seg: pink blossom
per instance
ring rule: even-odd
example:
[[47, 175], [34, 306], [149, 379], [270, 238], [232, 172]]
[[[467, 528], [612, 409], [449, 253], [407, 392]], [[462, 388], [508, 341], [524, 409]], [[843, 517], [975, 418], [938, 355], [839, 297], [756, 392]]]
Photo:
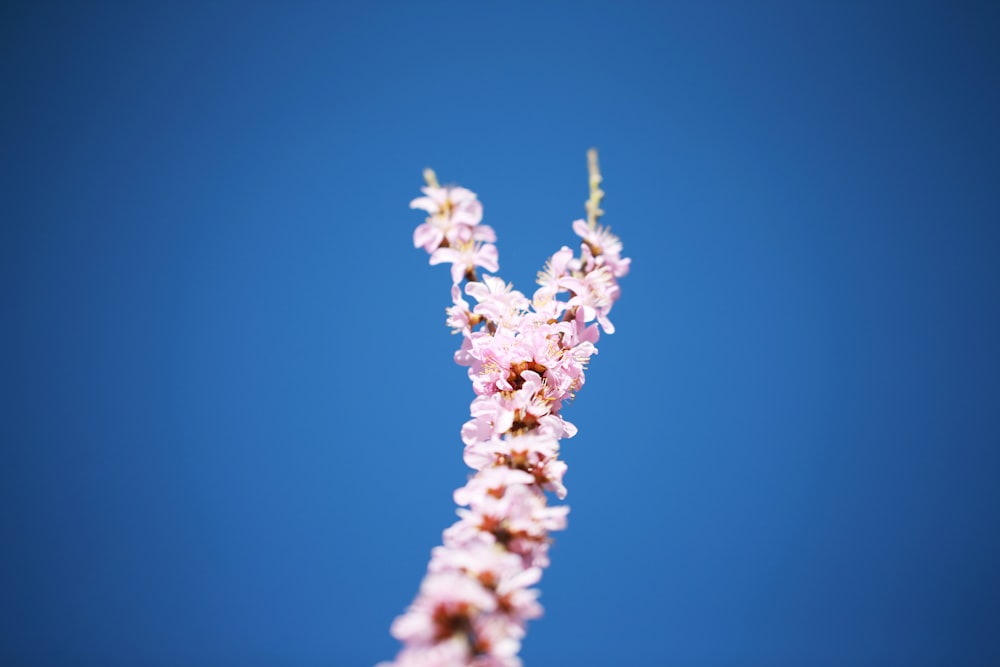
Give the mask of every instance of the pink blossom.
[[500, 499], [504, 496], [508, 488], [515, 485], [531, 485], [534, 481], [534, 477], [526, 471], [504, 466], [497, 466], [483, 469], [464, 486], [454, 492], [454, 499], [457, 505], [473, 505], [481, 503], [485, 497]]
[[429, 187], [421, 188], [426, 195], [415, 199], [410, 203], [411, 208], [423, 210], [431, 214], [425, 223], [417, 227], [414, 233], [414, 246], [423, 248], [430, 253], [445, 243], [449, 245], [457, 245], [475, 241], [495, 242], [495, 234], [491, 227], [479, 224], [482, 218], [482, 207], [475, 194], [464, 188], [451, 186], [445, 187]]
[[559, 279], [570, 274], [569, 268], [573, 258], [573, 252], [568, 246], [564, 246], [550, 257], [542, 271], [538, 273], [537, 283], [545, 293], [553, 296], [561, 290], [559, 286]]
[[482, 316], [493, 322], [498, 326], [508, 328], [515, 327], [530, 304], [521, 292], [515, 290], [501, 279], [493, 276], [484, 276], [481, 281], [468, 283], [465, 288], [466, 294], [476, 299], [478, 303], [472, 311]]
[[422, 583], [419, 595], [406, 613], [395, 620], [391, 628], [392, 635], [402, 641], [414, 644], [426, 644], [435, 643], [466, 631], [472, 615], [496, 609], [496, 598], [476, 581], [457, 572], [429, 573]]
[[610, 229], [599, 225], [592, 227], [584, 220], [576, 220], [573, 224], [574, 231], [581, 236], [590, 255], [594, 259], [597, 266], [607, 266], [616, 278], [622, 277], [628, 273], [631, 260], [627, 258], [621, 258], [620, 254], [623, 248], [621, 241], [617, 236], [611, 233]]
[[453, 284], [458, 284], [465, 278], [475, 274], [475, 267], [481, 267], [491, 272], [495, 272], [499, 269], [497, 247], [490, 243], [467, 241], [456, 246], [440, 247], [432, 252], [429, 263], [433, 265], [445, 262], [452, 263], [451, 269]]
[[[499, 264], [493, 229], [481, 223], [483, 210], [474, 193], [458, 186], [437, 187], [432, 171], [423, 195], [410, 204], [430, 214], [414, 233], [414, 244], [430, 253], [430, 264], [451, 263], [452, 305], [447, 308], [447, 324], [463, 338], [454, 360], [466, 368], [475, 393], [468, 420], [461, 428], [465, 462], [476, 472], [454, 494], [459, 519], [442, 534], [442, 545], [433, 549], [427, 574], [413, 603], [392, 623], [392, 634], [404, 644], [395, 661], [378, 667], [522, 667], [517, 655], [527, 622], [542, 615], [535, 586], [548, 565], [552, 532], [565, 529], [568, 506], [549, 506], [546, 490], [562, 500], [567, 494], [563, 481], [568, 466], [560, 457], [559, 440], [575, 436], [577, 428], [561, 416], [562, 408], [584, 384], [586, 367], [595, 353], [601, 330], [614, 332], [608, 315], [619, 294], [617, 279], [627, 274], [631, 260], [621, 257], [622, 243], [606, 228], [596, 225], [601, 192], [591, 171], [591, 222], [575, 221], [572, 228], [583, 238], [578, 258], [568, 246], [554, 253], [538, 276], [539, 287], [530, 300], [499, 277], [477, 274], [477, 268], [496, 273]], [[477, 302], [471, 307], [463, 292]]]
[[619, 295], [620, 290], [611, 270], [605, 266], [597, 266], [580, 278], [574, 277], [561, 278], [560, 285], [571, 291], [574, 295], [567, 304], [582, 309], [584, 321], [588, 322], [597, 319], [607, 334], [614, 333], [614, 328], [607, 316]]
[[463, 332], [470, 331], [474, 324], [473, 315], [469, 308], [469, 304], [461, 297], [461, 290], [458, 284], [453, 284], [451, 293], [453, 305], [445, 310], [448, 315], [446, 323], [455, 332]]

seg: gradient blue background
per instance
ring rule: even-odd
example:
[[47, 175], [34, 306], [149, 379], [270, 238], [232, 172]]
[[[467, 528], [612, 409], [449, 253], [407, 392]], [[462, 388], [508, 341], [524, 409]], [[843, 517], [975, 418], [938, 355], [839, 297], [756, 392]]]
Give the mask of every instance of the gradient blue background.
[[867, 3], [358, 3], [249, 3], [5, 3], [0, 13], [0, 283], [2, 291], [0, 662], [5, 665], [365, 666], [396, 655], [388, 624], [411, 600], [441, 530], [453, 521], [452, 491], [466, 479], [459, 434], [472, 393], [443, 320], [450, 278], [410, 244], [420, 214], [407, 209], [425, 166], [478, 192], [499, 235], [501, 275], [527, 291], [546, 256], [568, 242], [586, 195], [585, 149], [601, 148], [608, 222], [622, 236], [634, 266], [584, 390], [565, 413], [581, 430], [564, 448], [572, 513], [541, 586], [547, 616], [531, 624], [522, 655], [527, 665], [1000, 665], [1000, 230], [1000, 18], [992, 3]]

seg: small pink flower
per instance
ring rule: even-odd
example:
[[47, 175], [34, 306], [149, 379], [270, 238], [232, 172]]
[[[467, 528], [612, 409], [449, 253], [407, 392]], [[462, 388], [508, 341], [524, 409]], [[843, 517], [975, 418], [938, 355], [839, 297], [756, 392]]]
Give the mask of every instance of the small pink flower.
[[426, 187], [421, 189], [426, 195], [415, 199], [410, 203], [411, 208], [420, 209], [431, 214], [425, 223], [417, 227], [414, 233], [414, 247], [423, 247], [428, 253], [432, 252], [446, 242], [451, 246], [476, 241], [495, 242], [495, 232], [488, 226], [479, 224], [482, 218], [482, 207], [475, 194], [464, 187]]
[[623, 248], [621, 241], [617, 236], [611, 233], [610, 229], [600, 225], [591, 228], [585, 220], [576, 220], [573, 224], [573, 229], [583, 240], [590, 254], [594, 259], [597, 266], [607, 266], [615, 277], [622, 277], [628, 273], [631, 259], [621, 258], [620, 254]]
[[564, 246], [554, 254], [547, 261], [543, 270], [538, 273], [537, 282], [543, 289], [549, 291], [553, 294], [561, 291], [558, 284], [559, 279], [570, 274], [569, 268], [573, 258], [573, 252], [568, 246]]
[[583, 310], [585, 323], [597, 319], [605, 331], [610, 334], [614, 333], [614, 327], [607, 316], [621, 291], [611, 270], [605, 266], [600, 266], [589, 272], [581, 278], [571, 277], [561, 279], [560, 284], [575, 294], [567, 303]]
[[507, 432], [513, 425], [516, 414], [515, 409], [501, 394], [479, 395], [470, 406], [470, 415], [474, 418], [464, 424], [461, 432], [463, 441], [468, 447], [478, 441], [483, 441]]
[[490, 612], [496, 608], [496, 598], [479, 583], [457, 572], [429, 573], [422, 582], [419, 595], [405, 614], [396, 619], [391, 628], [392, 635], [404, 642], [420, 644], [435, 643], [466, 631], [471, 616], [483, 611]]
[[465, 288], [466, 294], [475, 298], [478, 304], [473, 308], [473, 312], [482, 316], [491, 321], [498, 326], [510, 328], [515, 327], [529, 306], [529, 302], [521, 292], [515, 290], [501, 279], [493, 276], [484, 276], [481, 281], [468, 283]]
[[535, 481], [533, 476], [525, 471], [503, 466], [483, 468], [463, 486], [454, 492], [454, 500], [457, 505], [466, 506], [481, 504], [487, 496], [499, 499], [502, 498], [508, 488], [515, 485], [530, 485]]
[[453, 284], [451, 293], [453, 302], [452, 306], [446, 309], [447, 317], [446, 324], [453, 329], [454, 332], [461, 332], [470, 331], [473, 325], [472, 320], [472, 313], [469, 308], [469, 304], [462, 297], [460, 288], [457, 284]]
[[481, 267], [490, 272], [495, 272], [499, 270], [497, 248], [494, 244], [468, 241], [455, 247], [441, 247], [433, 251], [429, 261], [431, 265], [447, 262], [452, 263], [452, 274], [453, 284], [457, 284], [474, 272], [476, 267]]
[[520, 639], [524, 634], [523, 625], [513, 617], [501, 614], [489, 614], [477, 619], [474, 627], [476, 636], [476, 650], [479, 655], [477, 660], [471, 662], [474, 667], [521, 665], [516, 656], [520, 649]]
[[456, 362], [469, 366], [468, 375], [473, 384], [474, 391], [479, 395], [490, 394], [500, 391], [509, 391], [514, 388], [510, 383], [512, 364], [523, 359], [515, 332], [509, 329], [499, 329], [495, 334], [484, 331], [474, 332], [465, 337], [460, 355], [456, 355]]

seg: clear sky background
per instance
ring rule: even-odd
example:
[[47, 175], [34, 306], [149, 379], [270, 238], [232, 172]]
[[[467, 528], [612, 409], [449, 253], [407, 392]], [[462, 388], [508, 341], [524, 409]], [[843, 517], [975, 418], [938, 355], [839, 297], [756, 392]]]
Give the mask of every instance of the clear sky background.
[[459, 433], [473, 395], [444, 322], [450, 278], [410, 242], [421, 215], [408, 209], [426, 167], [479, 193], [499, 240], [502, 276], [527, 292], [547, 255], [576, 239], [570, 228], [587, 195], [585, 150], [599, 146], [607, 194], [605, 219], [622, 238], [634, 265], [580, 396], [564, 413], [581, 431], [563, 447], [572, 512], [541, 585], [546, 616], [530, 625], [522, 654], [527, 667], [641, 665], [994, 665], [1000, 663], [1000, 126], [1000, 17], [994, 3], [877, 2], [517, 3], [5, 3], [0, 11], [0, 535], [0, 664], [11, 665], [369, 666], [397, 652], [388, 626], [412, 599], [441, 531], [455, 518], [451, 492], [466, 480]]

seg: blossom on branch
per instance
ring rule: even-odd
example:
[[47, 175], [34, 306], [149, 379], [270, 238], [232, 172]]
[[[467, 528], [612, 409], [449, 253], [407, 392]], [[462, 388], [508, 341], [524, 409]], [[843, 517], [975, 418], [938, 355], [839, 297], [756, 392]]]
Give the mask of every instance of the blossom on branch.
[[[432, 551], [427, 574], [412, 605], [392, 623], [391, 633], [405, 645], [393, 662], [381, 663], [378, 667], [521, 667], [518, 654], [528, 621], [543, 614], [535, 587], [549, 563], [550, 533], [565, 528], [568, 506], [549, 506], [547, 492], [562, 500], [568, 492], [562, 481], [568, 466], [560, 459], [559, 440], [576, 435], [576, 427], [561, 416], [562, 408], [584, 384], [587, 364], [596, 351], [601, 331], [614, 333], [608, 314], [620, 295], [618, 279], [627, 274], [631, 260], [621, 257], [622, 242], [597, 222], [603, 195], [595, 150], [588, 153], [591, 193], [586, 205], [588, 220], [575, 220], [572, 228], [582, 239], [579, 257], [567, 246], [554, 253], [538, 276], [539, 287], [530, 299], [497, 276], [478, 276], [478, 268], [495, 274], [499, 267], [494, 229], [482, 224], [482, 206], [474, 192], [457, 186], [440, 187], [432, 170], [425, 170], [427, 185], [410, 205], [429, 214], [413, 235], [414, 244], [430, 254], [430, 264], [451, 263], [452, 304], [447, 310], [447, 324], [463, 338], [454, 360], [466, 368], [476, 396], [470, 406], [470, 419], [461, 429], [464, 462], [476, 472], [454, 494], [459, 520], [443, 532], [443, 544]], [[463, 294], [476, 301], [471, 309]]]

